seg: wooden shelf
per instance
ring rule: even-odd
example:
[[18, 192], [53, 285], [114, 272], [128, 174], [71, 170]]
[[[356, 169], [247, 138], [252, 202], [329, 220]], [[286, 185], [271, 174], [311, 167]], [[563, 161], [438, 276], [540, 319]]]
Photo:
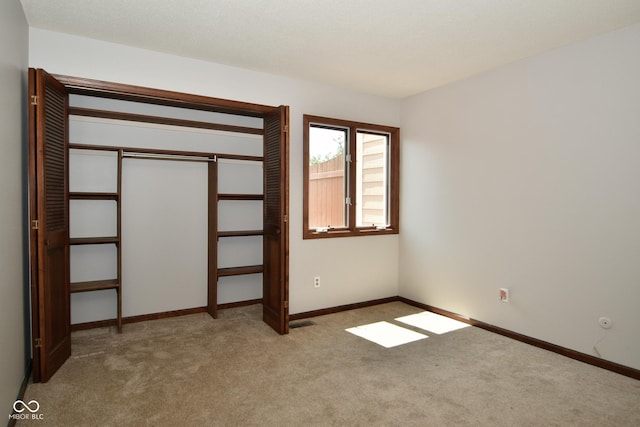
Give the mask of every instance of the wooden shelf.
[[115, 191], [68, 191], [68, 200], [103, 201], [114, 201], [116, 206], [116, 225], [115, 236], [69, 237], [69, 245], [91, 245], [114, 244], [116, 251], [116, 279], [82, 281], [69, 284], [69, 293], [78, 293], [116, 289], [116, 317], [115, 322], [118, 332], [122, 332], [122, 287], [121, 280], [122, 276], [121, 245], [121, 219], [122, 211], [120, 202], [122, 191], [122, 168], [123, 152], [121, 148], [73, 144], [68, 144], [69, 149], [112, 152], [111, 157], [117, 159], [117, 183]]
[[118, 200], [119, 198], [118, 193], [96, 192], [69, 192], [69, 199], [72, 200]]
[[242, 230], [238, 231], [219, 231], [217, 234], [218, 237], [231, 237], [252, 236], [257, 236], [262, 235], [264, 234], [263, 230]]
[[110, 146], [99, 145], [89, 144], [84, 144], [69, 142], [68, 147], [70, 149], [84, 150], [97, 151], [109, 151], [117, 153], [122, 147]]
[[253, 266], [234, 267], [226, 268], [221, 268], [217, 270], [218, 277], [223, 277], [240, 275], [255, 274], [263, 272], [263, 265], [255, 265]]
[[224, 194], [218, 194], [218, 200], [263, 200], [264, 196], [261, 194], [232, 194], [226, 193]]
[[158, 116], [144, 115], [131, 113], [106, 110], [91, 109], [76, 107], [69, 107], [69, 115], [103, 118], [108, 119], [168, 125], [193, 128], [207, 129], [258, 135], [264, 135], [264, 128], [259, 128], [229, 125], [217, 123], [197, 121]]
[[70, 238], [68, 242], [72, 245], [80, 245], [101, 244], [118, 244], [121, 240], [117, 237], [83, 237], [81, 238]]
[[216, 155], [219, 160], [235, 160], [253, 162], [263, 162], [265, 157], [261, 156], [239, 155], [233, 154], [228, 154], [220, 153]]
[[95, 291], [111, 289], [119, 289], [120, 285], [118, 279], [111, 279], [107, 280], [90, 281], [70, 283], [70, 292], [73, 293]]

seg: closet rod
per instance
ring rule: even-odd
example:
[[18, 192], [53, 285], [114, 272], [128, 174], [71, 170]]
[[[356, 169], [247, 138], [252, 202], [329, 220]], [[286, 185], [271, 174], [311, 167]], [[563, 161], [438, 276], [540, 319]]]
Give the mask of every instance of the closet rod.
[[263, 156], [242, 155], [206, 152], [187, 151], [163, 149], [152, 149], [123, 146], [111, 146], [87, 144], [69, 143], [68, 148], [71, 149], [96, 150], [101, 151], [113, 151], [124, 150], [124, 152], [143, 154], [162, 155], [169, 155], [189, 157], [210, 158], [215, 155], [217, 159], [244, 160], [249, 161], [261, 162], [264, 160]]
[[69, 143], [68, 148], [73, 149], [98, 150], [111, 151], [123, 150], [126, 152], [133, 153], [157, 155], [170, 155], [190, 157], [194, 157], [209, 158], [216, 153], [206, 152], [185, 151], [164, 149], [149, 149], [136, 147], [118, 146], [110, 146], [86, 144]]
[[141, 159], [162, 160], [180, 161], [197, 162], [217, 162], [217, 155], [210, 158], [204, 157], [200, 157], [184, 155], [159, 154], [145, 153], [127, 152], [123, 152], [123, 158], [137, 158]]

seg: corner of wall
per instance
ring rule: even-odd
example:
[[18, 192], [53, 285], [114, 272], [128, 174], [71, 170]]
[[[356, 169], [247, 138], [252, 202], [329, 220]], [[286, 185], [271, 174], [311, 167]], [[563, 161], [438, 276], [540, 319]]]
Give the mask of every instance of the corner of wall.
[[0, 380], [0, 414], [9, 415], [30, 367], [30, 357], [28, 263], [28, 231], [26, 226], [27, 218], [27, 167], [26, 152], [28, 131], [27, 118], [28, 25], [19, 0], [0, 1], [0, 49], [2, 53], [0, 71], [0, 103], [3, 113], [0, 117], [0, 147], [3, 153], [0, 157], [0, 192], [3, 196], [3, 202], [0, 208], [0, 269], [3, 281], [0, 290], [0, 340], [3, 344], [1, 349]]

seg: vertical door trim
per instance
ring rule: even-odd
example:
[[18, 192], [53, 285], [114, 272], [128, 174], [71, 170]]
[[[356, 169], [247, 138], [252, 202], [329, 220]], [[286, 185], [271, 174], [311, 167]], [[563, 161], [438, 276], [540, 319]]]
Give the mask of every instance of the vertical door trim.
[[29, 204], [30, 226], [30, 286], [31, 308], [31, 319], [32, 329], [31, 338], [32, 342], [31, 346], [32, 350], [32, 373], [34, 382], [41, 382], [41, 366], [40, 361], [41, 347], [39, 343], [40, 339], [39, 301], [38, 282], [39, 284], [38, 241], [38, 198], [36, 194], [38, 173], [36, 157], [36, 141], [37, 127], [36, 122], [37, 112], [35, 99], [37, 103], [36, 70], [29, 67], [28, 74], [28, 87], [29, 99], [28, 106], [29, 139], [28, 148], [29, 176]]
[[208, 264], [207, 312], [215, 319], [218, 317], [217, 308], [217, 296], [218, 278], [217, 269], [218, 223], [218, 168], [217, 161], [209, 161], [208, 164]]

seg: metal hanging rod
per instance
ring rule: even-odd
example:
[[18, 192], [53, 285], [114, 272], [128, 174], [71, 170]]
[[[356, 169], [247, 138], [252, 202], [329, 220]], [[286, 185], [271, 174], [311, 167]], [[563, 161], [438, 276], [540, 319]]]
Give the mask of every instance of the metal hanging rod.
[[200, 162], [217, 162], [217, 156], [213, 154], [213, 157], [192, 156], [186, 155], [160, 154], [148, 153], [123, 152], [122, 158], [136, 158], [140, 159], [161, 160], [179, 161]]

